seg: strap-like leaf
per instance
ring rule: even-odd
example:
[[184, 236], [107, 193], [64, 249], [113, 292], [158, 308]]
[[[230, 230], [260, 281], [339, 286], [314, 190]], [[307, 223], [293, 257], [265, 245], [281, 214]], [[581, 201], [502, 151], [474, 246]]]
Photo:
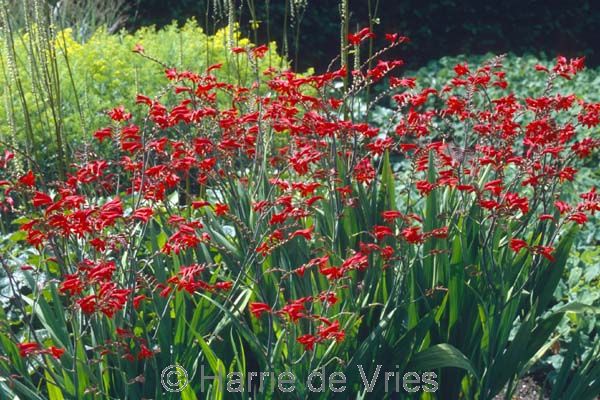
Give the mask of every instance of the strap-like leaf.
[[470, 360], [459, 350], [452, 345], [443, 343], [443, 344], [434, 345], [414, 355], [408, 367], [411, 370], [431, 370], [441, 368], [453, 367], [463, 369], [469, 372], [478, 378], [478, 376]]

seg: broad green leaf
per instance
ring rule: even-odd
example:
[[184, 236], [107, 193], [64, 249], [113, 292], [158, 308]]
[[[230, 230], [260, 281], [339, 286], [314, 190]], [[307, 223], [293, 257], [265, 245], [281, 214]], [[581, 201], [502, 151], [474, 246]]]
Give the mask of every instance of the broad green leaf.
[[408, 370], [425, 371], [429, 371], [434, 369], [452, 367], [459, 368], [467, 371], [476, 377], [478, 376], [473, 366], [470, 361], [462, 352], [451, 345], [443, 343], [432, 346], [414, 355], [408, 366]]

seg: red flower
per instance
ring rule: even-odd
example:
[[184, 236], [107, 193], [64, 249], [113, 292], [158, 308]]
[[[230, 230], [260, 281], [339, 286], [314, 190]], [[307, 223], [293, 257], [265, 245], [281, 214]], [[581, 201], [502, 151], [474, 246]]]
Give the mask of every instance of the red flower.
[[318, 338], [310, 334], [306, 334], [297, 338], [297, 341], [304, 346], [306, 352], [307, 351], [312, 351], [314, 348], [315, 343], [317, 343]]
[[142, 360], [150, 358], [154, 356], [154, 352], [147, 347], [146, 345], [142, 344], [140, 347], [140, 351], [137, 356], [138, 360]]
[[552, 253], [554, 250], [554, 248], [550, 246], [545, 246], [540, 245], [532, 247], [532, 251], [536, 254], [540, 254], [541, 255], [548, 260], [552, 262], [556, 261], [555, 260], [554, 255], [553, 257]]
[[386, 236], [393, 236], [393, 232], [391, 228], [387, 226], [385, 226], [377, 225], [373, 227], [373, 233], [377, 240], [381, 240]]
[[320, 326], [318, 329], [318, 334], [321, 339], [335, 339], [336, 342], [340, 342], [344, 339], [345, 335], [344, 330], [340, 330], [339, 321], [335, 321], [331, 324], [327, 324], [324, 326]]
[[406, 228], [402, 231], [402, 235], [406, 241], [413, 244], [422, 242], [423, 240], [423, 235], [420, 231], [419, 227], [414, 226], [412, 227]]
[[217, 282], [214, 286], [215, 286], [215, 289], [226, 291], [230, 290], [233, 286], [233, 282], [229, 281], [225, 281], [221, 282]]
[[415, 187], [416, 185], [417, 190], [422, 194], [420, 195], [428, 195], [435, 187], [435, 185], [424, 180], [419, 180], [421, 181], [417, 181]]
[[333, 305], [337, 303], [338, 299], [335, 293], [331, 292], [321, 292], [317, 297], [320, 301], [328, 303], [329, 305]]
[[583, 225], [588, 219], [585, 213], [581, 212], [576, 212], [566, 218], [568, 219], [566, 220], [572, 221], [580, 225]]
[[387, 246], [381, 249], [381, 255], [384, 260], [388, 260], [392, 258], [394, 254], [395, 251], [394, 251], [393, 247], [389, 246]]
[[268, 48], [267, 46], [263, 44], [263, 45], [257, 47], [253, 49], [252, 50], [253, 55], [257, 58], [262, 58], [268, 50]]
[[389, 33], [385, 34], [385, 40], [392, 44], [409, 42], [409, 38], [405, 36], [401, 36], [397, 33]]
[[136, 53], [143, 54], [145, 50], [143, 46], [141, 44], [137, 43], [136, 43], [132, 51]]
[[98, 130], [93, 135], [101, 144], [105, 139], [113, 137], [112, 136], [112, 129], [109, 127]]
[[292, 322], [295, 322], [306, 315], [304, 313], [305, 309], [304, 303], [305, 299], [298, 299], [284, 306], [278, 313], [283, 313], [288, 315]]
[[398, 87], [403, 87], [414, 88], [416, 85], [416, 78], [402, 78], [390, 77], [390, 86], [391, 88]]
[[215, 214], [218, 216], [220, 216], [225, 214], [229, 212], [229, 206], [226, 204], [216, 203], [214, 206]]
[[99, 310], [109, 318], [112, 318], [116, 312], [122, 310], [127, 301], [128, 297], [131, 292], [131, 289], [118, 289], [116, 284], [113, 282], [106, 282], [101, 285], [98, 295], [99, 300], [98, 305]]
[[375, 170], [372, 165], [370, 160], [367, 156], [359, 162], [355, 168], [354, 173], [357, 182], [369, 184], [373, 180], [375, 176]]
[[131, 119], [132, 115], [130, 113], [126, 113], [124, 107], [125, 106], [120, 106], [113, 109], [108, 112], [108, 115], [112, 120], [117, 121], [125, 121]]
[[145, 104], [148, 106], [152, 106], [153, 103], [151, 99], [147, 96], [141, 94], [137, 94], [136, 97], [136, 101], [135, 99], [136, 104]]
[[289, 214], [289, 212], [285, 210], [279, 213], [274, 213], [271, 218], [269, 222], [270, 225], [280, 224], [284, 222], [287, 218]]
[[134, 308], [137, 309], [140, 307], [142, 301], [146, 299], [147, 297], [144, 295], [139, 295], [135, 297], [134, 296], [133, 302]]
[[99, 252], [103, 252], [106, 248], [106, 241], [105, 241], [100, 238], [94, 238], [88, 242], [95, 250]]
[[75, 295], [79, 294], [84, 290], [84, 286], [77, 274], [70, 274], [64, 276], [64, 280], [60, 283], [59, 290], [62, 294], [67, 293], [71, 295]]
[[400, 218], [404, 215], [399, 211], [390, 210], [388, 211], [383, 211], [382, 213], [382, 217], [386, 223], [387, 222], [388, 222], [398, 218]]
[[140, 220], [144, 222], [145, 223], [147, 223], [152, 216], [153, 215], [153, 211], [151, 208], [147, 207], [142, 207], [144, 208], [138, 208], [132, 215], [132, 217]]
[[513, 238], [512, 240], [511, 238], [510, 246], [513, 251], [517, 253], [523, 248], [526, 248], [527, 246], [527, 242], [521, 239]]
[[358, 32], [354, 34], [349, 34], [348, 36], [348, 40], [351, 45], [358, 45], [362, 42], [361, 41], [367, 38], [375, 38], [375, 34], [371, 32], [369, 28], [367, 27], [362, 29]]
[[96, 296], [94, 295], [89, 295], [85, 297], [78, 300], [77, 299], [77, 303], [85, 314], [91, 314], [95, 312], [96, 308]]
[[513, 209], [517, 208], [524, 214], [528, 212], [529, 208], [528, 200], [524, 197], [520, 197], [515, 193], [506, 193], [506, 204], [509, 209]]
[[208, 206], [210, 206], [210, 203], [207, 201], [193, 201], [192, 204], [192, 208], [195, 209], [202, 208]]
[[18, 344], [19, 352], [20, 356], [23, 357], [23, 358], [35, 353], [39, 350], [40, 347], [38, 343], [32, 342], [28, 342], [24, 343], [20, 343]]
[[257, 302], [253, 302], [249, 304], [249, 307], [251, 312], [256, 318], [260, 318], [261, 314], [265, 312], [271, 313], [270, 312], [272, 311], [269, 305], [262, 303]]
[[270, 246], [265, 242], [262, 243], [256, 248], [256, 252], [261, 254], [263, 257], [267, 255], [270, 251]]
[[500, 206], [499, 205], [498, 202], [497, 202], [493, 200], [485, 200], [483, 199], [479, 201], [479, 203], [481, 206], [482, 207], [491, 210], [495, 209]]
[[19, 178], [19, 182], [24, 185], [26, 186], [33, 187], [35, 186], [35, 176], [31, 170], [29, 172], [23, 176]]
[[44, 193], [40, 192], [36, 192], [32, 201], [34, 207], [39, 207], [48, 205], [53, 204], [52, 198], [48, 195]]
[[332, 280], [339, 279], [343, 277], [344, 275], [344, 269], [339, 267], [331, 266], [329, 267], [324, 264], [319, 264], [319, 272], [327, 278], [327, 279]]
[[448, 234], [448, 227], [442, 227], [433, 230], [429, 232], [429, 235], [440, 239], [447, 238]]
[[60, 359], [65, 352], [65, 350], [63, 349], [58, 348], [54, 346], [50, 346], [47, 350], [55, 359]]
[[98, 213], [98, 228], [101, 229], [109, 226], [113, 226], [116, 220], [117, 219], [123, 216], [123, 210], [121, 202], [119, 196], [102, 205]]
[[600, 145], [600, 141], [589, 138], [584, 138], [582, 141], [576, 142], [572, 145], [571, 150], [580, 158], [585, 158], [590, 156], [591, 152]]
[[494, 195], [499, 196], [502, 191], [502, 180], [500, 179], [496, 179], [498, 180], [494, 180], [487, 182], [484, 186], [484, 190], [489, 191], [491, 191]]
[[554, 203], [557, 209], [559, 210], [560, 214], [563, 214], [570, 211], [571, 210], [571, 206], [569, 204], [562, 201], [555, 201], [555, 203]]
[[309, 242], [312, 238], [312, 233], [314, 229], [314, 226], [309, 227], [311, 228], [297, 230], [291, 234], [290, 239], [292, 239], [299, 236], [304, 237]]
[[159, 296], [165, 298], [167, 298], [171, 292], [172, 291], [172, 287], [171, 286], [167, 286], [163, 284], [159, 284], [158, 286], [157, 284], [157, 289], [161, 289], [160, 293], [159, 291]]
[[466, 63], [464, 64], [459, 64], [455, 65], [454, 70], [458, 77], [459, 76], [460, 76], [468, 74], [470, 72], [467, 64]]
[[190, 223], [188, 224], [182, 224], [177, 232], [176, 232], [168, 238], [167, 243], [162, 247], [162, 252], [166, 254], [171, 254], [171, 251], [178, 255], [183, 250], [189, 248], [193, 248], [201, 243], [209, 240], [210, 236], [206, 231], [199, 237], [195, 234], [195, 228], [197, 228]]
[[388, 42], [393, 43], [394, 43], [398, 40], [399, 34], [397, 33], [387, 33], [386, 35], [385, 33], [385, 38]]
[[550, 220], [554, 220], [554, 217], [552, 215], [548, 214], [543, 214], [538, 217], [538, 219], [541, 221]]

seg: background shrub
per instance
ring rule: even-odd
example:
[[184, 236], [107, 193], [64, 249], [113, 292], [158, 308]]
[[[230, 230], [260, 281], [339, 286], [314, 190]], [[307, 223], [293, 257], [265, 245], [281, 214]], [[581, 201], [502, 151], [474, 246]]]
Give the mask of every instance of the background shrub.
[[[598, 65], [600, 55], [596, 33], [600, 20], [600, 3], [592, 0], [583, 0], [570, 2], [533, 0], [510, 0], [499, 2], [492, 0], [445, 0], [426, 2], [415, 0], [357, 0], [349, 2], [351, 12], [350, 29], [355, 30], [357, 26], [366, 26], [373, 20], [377, 32], [399, 32], [411, 38], [413, 42], [399, 53], [413, 69], [446, 55], [514, 52], [520, 54], [544, 51], [552, 57], [559, 53], [576, 56], [586, 55], [591, 64]], [[324, 0], [314, 1], [290, 0], [268, 1], [237, 2], [236, 11], [248, 31], [248, 21], [253, 19], [249, 4], [260, 23], [259, 30], [261, 41], [276, 40], [281, 48], [287, 40], [291, 56], [300, 51], [296, 68], [301, 70], [310, 66], [320, 71], [326, 68], [328, 61], [339, 53], [340, 0]], [[183, 21], [192, 16], [197, 16], [212, 25], [227, 19], [214, 12], [227, 7], [228, 0], [176, 0], [166, 8], [161, 0], [140, 0], [136, 9], [132, 9], [129, 27], [137, 27], [155, 23], [159, 25], [169, 24], [173, 20]], [[294, 28], [300, 26], [298, 50], [294, 40]], [[308, 4], [304, 9], [291, 11], [299, 4]], [[319, 46], [313, 45], [317, 39]]]
[[[17, 83], [9, 68], [16, 69], [23, 90], [36, 146], [37, 160], [42, 167], [53, 167], [55, 163], [56, 145], [52, 135], [53, 113], [59, 109], [61, 116], [60, 127], [68, 154], [79, 148], [83, 140], [104, 123], [103, 112], [116, 104], [121, 104], [129, 108], [135, 103], [135, 96], [139, 93], [156, 94], [162, 86], [165, 66], [201, 71], [213, 64], [222, 63], [223, 67], [215, 74], [220, 78], [243, 85], [250, 81], [255, 73], [249, 66], [247, 59], [233, 55], [226, 50], [229, 44], [229, 30], [221, 29], [214, 35], [208, 36], [195, 20], [191, 20], [181, 27], [174, 23], [157, 30], [154, 26], [141, 28], [134, 33], [122, 31], [117, 34], [109, 34], [105, 28], [98, 29], [87, 41], [81, 43], [75, 40], [72, 29], [66, 29], [57, 33], [51, 44], [56, 53], [57, 84], [59, 88], [59, 101], [56, 107], [45, 99], [46, 94], [40, 87], [39, 64], [31, 53], [30, 34], [24, 31], [13, 38], [15, 51], [14, 66], [3, 51], [0, 57], [4, 72], [0, 77], [0, 122], [0, 139], [18, 146], [23, 140], [26, 114], [21, 100], [17, 95]], [[258, 70], [262, 71], [271, 66], [281, 67], [286, 65], [284, 59], [277, 55], [275, 43], [271, 43], [269, 50], [264, 58], [259, 61]], [[145, 53], [166, 64], [152, 63], [132, 51], [138, 43], [145, 49]], [[235, 46], [245, 46], [251, 43], [235, 31], [232, 39]]]

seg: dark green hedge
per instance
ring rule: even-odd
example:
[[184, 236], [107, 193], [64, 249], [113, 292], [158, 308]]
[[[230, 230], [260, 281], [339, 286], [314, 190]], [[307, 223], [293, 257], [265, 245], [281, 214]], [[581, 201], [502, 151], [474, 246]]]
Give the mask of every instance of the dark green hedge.
[[[600, 65], [600, 51], [598, 38], [600, 34], [600, 1], [590, 0], [441, 0], [435, 1], [407, 0], [369, 0], [372, 6], [379, 2], [378, 18], [382, 21], [376, 32], [397, 31], [412, 38], [412, 44], [402, 52], [410, 67], [416, 67], [429, 60], [448, 55], [514, 52], [520, 54], [531, 52], [544, 52], [552, 57], [559, 53], [569, 55], [587, 55], [589, 65]], [[338, 50], [339, 0], [308, 0], [308, 8], [302, 21], [298, 59], [298, 69], [304, 69], [310, 65], [322, 70]], [[212, 5], [207, 16], [207, 0], [138, 0], [138, 6], [131, 11], [130, 26], [135, 27], [150, 24], [164, 25], [174, 19], [182, 21], [194, 15], [202, 25], [207, 19], [211, 27], [225, 23], [225, 19], [213, 11], [215, 0], [208, 0]], [[281, 43], [286, 0], [253, 0], [258, 13], [257, 18], [262, 21], [259, 40], [266, 41], [267, 35]], [[368, 0], [349, 0], [352, 13], [351, 27], [364, 26], [368, 21]], [[236, 4], [243, 3], [241, 10], [243, 28], [248, 29], [248, 0], [237, 0]], [[266, 26], [266, 5], [268, 1], [269, 7], [270, 31]], [[296, 52], [290, 39], [290, 57], [294, 58]], [[216, 0], [220, 4], [228, 1]]]

